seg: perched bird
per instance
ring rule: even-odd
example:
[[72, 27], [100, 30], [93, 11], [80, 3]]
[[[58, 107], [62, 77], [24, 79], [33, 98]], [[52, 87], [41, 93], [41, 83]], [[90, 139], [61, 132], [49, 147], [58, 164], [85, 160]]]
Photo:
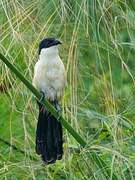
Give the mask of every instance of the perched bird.
[[37, 102], [39, 106], [39, 113], [36, 134], [36, 153], [40, 155], [44, 163], [49, 164], [61, 159], [63, 154], [63, 149], [62, 128], [61, 123], [43, 106], [42, 101], [45, 98], [50, 101], [51, 104], [55, 107], [57, 111], [60, 111], [61, 109], [59, 102], [63, 95], [65, 86], [66, 86], [66, 74], [64, 65], [59, 56], [58, 47], [61, 43], [60, 41], [54, 38], [45, 38], [40, 42], [39, 47], [39, 58], [36, 64], [35, 63], [34, 73], [33, 84], [42, 94], [42, 100], [38, 101]]

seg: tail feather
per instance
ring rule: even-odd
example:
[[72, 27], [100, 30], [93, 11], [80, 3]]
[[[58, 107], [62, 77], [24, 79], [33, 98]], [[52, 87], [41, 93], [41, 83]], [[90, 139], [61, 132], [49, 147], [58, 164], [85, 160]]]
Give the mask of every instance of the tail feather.
[[54, 135], [55, 143], [54, 141], [56, 150], [57, 158], [57, 159], [61, 159], [62, 158], [63, 150], [62, 144], [63, 146], [62, 141], [62, 127], [60, 123], [61, 122], [55, 121]]
[[38, 103], [39, 107], [39, 113], [37, 126], [36, 135], [36, 153], [40, 155], [41, 155], [42, 160], [47, 164], [54, 163], [58, 158], [58, 160], [62, 158], [63, 152], [63, 147], [62, 132], [62, 128], [61, 124], [49, 111], [44, 108], [42, 104]]

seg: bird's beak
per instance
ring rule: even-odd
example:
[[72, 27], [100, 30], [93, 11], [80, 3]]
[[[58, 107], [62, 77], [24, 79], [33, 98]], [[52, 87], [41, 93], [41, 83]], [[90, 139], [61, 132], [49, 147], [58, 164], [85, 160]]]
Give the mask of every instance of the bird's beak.
[[54, 45], [62, 44], [59, 40], [55, 40], [53, 44]]

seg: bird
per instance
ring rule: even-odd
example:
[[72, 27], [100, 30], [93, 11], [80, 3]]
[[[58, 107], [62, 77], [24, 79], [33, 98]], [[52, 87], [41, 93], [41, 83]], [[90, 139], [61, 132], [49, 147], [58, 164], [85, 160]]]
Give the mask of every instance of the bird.
[[35, 88], [39, 90], [42, 95], [42, 99], [36, 101], [39, 107], [39, 112], [36, 133], [36, 153], [41, 156], [43, 163], [48, 164], [52, 164], [56, 162], [56, 160], [61, 160], [63, 155], [63, 137], [62, 126], [60, 120], [54, 117], [49, 110], [44, 107], [42, 102], [46, 99], [53, 105], [58, 112], [58, 114], [61, 110], [61, 107], [60, 102], [64, 94], [64, 90], [67, 84], [66, 73], [64, 65], [59, 55], [59, 51], [58, 46], [62, 44], [61, 41], [55, 38], [49, 37], [51, 38], [45, 38], [39, 43], [38, 56], [38, 60], [35, 65], [34, 68], [34, 74], [32, 83]]

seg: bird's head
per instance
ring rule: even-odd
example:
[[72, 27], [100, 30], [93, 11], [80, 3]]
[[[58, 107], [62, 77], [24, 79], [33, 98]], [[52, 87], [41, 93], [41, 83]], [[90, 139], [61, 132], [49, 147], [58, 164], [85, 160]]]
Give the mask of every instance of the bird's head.
[[39, 45], [39, 55], [42, 54], [46, 54], [47, 55], [48, 54], [49, 55], [58, 53], [58, 48], [56, 47], [60, 44], [62, 44], [60, 41], [54, 38], [46, 38], [42, 40]]

